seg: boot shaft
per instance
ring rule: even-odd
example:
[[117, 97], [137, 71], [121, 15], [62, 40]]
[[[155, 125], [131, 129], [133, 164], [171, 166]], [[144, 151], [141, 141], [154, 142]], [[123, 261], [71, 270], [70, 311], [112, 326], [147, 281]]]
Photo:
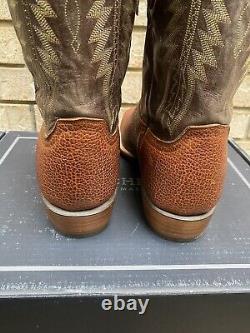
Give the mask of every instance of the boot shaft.
[[121, 100], [120, 93], [121, 86], [128, 63], [130, 42], [137, 0], [98, 0], [94, 1], [72, 0], [8, 0], [15, 27], [23, 49], [25, 60], [34, 78], [37, 103], [44, 119], [47, 135], [53, 131], [57, 119], [85, 117], [105, 119], [111, 132], [115, 129]]
[[232, 114], [232, 99], [247, 68], [246, 63], [250, 53], [250, 5], [249, 0], [236, 1], [232, 0], [190, 0], [186, 1], [176, 0], [149, 0], [148, 15], [149, 22], [146, 40], [144, 63], [143, 91], [140, 106], [140, 111], [143, 117], [158, 136], [164, 139], [173, 139], [180, 135], [186, 127], [193, 125], [222, 124], [229, 124]]

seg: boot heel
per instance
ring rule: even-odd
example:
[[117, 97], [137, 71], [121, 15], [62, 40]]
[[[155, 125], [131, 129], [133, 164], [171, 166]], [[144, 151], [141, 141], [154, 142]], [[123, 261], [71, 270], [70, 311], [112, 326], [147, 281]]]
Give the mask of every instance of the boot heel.
[[157, 233], [164, 238], [181, 242], [190, 241], [194, 240], [198, 238], [203, 235], [214, 212], [214, 209], [209, 212], [209, 213], [198, 216], [192, 216], [188, 217], [175, 215], [162, 210], [152, 204], [146, 196], [144, 193], [143, 198], [144, 213], [151, 228]]
[[46, 206], [48, 217], [50, 221], [58, 232], [66, 236], [77, 237], [84, 237], [94, 235], [104, 230], [108, 224], [111, 216], [115, 195], [107, 202], [99, 207], [91, 210], [79, 212], [72, 212], [63, 210], [52, 205], [44, 198], [43, 199]]

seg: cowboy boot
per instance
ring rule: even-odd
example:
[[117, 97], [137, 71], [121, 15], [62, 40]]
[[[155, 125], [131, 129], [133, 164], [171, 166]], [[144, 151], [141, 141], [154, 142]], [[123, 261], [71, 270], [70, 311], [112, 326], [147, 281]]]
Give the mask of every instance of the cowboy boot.
[[164, 237], [179, 240], [191, 240], [201, 235], [207, 226], [222, 192], [227, 163], [227, 146], [229, 127], [232, 115], [232, 100], [247, 67], [246, 63], [250, 53], [250, 0], [190, 0], [186, 1], [176, 0], [149, 0], [148, 15], [148, 26], [145, 49], [142, 97], [136, 109], [130, 110], [125, 114], [121, 125], [122, 149], [126, 155], [138, 157], [141, 171], [144, 209], [148, 222], [154, 230]]
[[36, 97], [36, 101], [44, 121], [38, 140], [36, 156], [38, 181], [49, 217], [57, 230], [65, 234], [80, 236], [99, 232], [106, 226], [111, 214], [116, 192], [119, 168], [119, 135], [117, 127], [117, 118], [121, 100], [121, 86], [128, 63], [130, 42], [137, 0], [98, 0], [94, 1], [70, 0], [8, 0], [9, 6], [18, 37], [21, 43], [26, 63], [34, 78]]

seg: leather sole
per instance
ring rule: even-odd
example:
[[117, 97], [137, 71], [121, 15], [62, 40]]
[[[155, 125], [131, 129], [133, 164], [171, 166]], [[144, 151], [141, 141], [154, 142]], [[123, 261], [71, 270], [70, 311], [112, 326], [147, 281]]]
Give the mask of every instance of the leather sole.
[[111, 199], [102, 205], [94, 209], [84, 211], [74, 212], [63, 210], [53, 205], [43, 198], [46, 208], [49, 219], [57, 231], [62, 234], [66, 236], [75, 237], [84, 237], [94, 235], [104, 230], [108, 224], [111, 216], [114, 202], [116, 195], [116, 191]]
[[180, 242], [186, 242], [190, 241], [195, 240], [203, 235], [211, 219], [215, 209], [212, 209], [209, 213], [197, 216], [181, 216], [169, 213], [160, 209], [154, 205], [150, 201], [143, 191], [143, 200], [144, 212], [148, 222], [151, 228], [157, 233], [164, 238]]

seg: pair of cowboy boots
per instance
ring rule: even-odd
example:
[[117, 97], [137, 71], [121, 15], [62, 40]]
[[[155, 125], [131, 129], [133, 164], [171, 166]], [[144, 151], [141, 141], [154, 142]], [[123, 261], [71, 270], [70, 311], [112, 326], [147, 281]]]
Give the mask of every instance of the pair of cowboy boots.
[[[232, 110], [232, 99], [247, 68], [246, 64], [250, 53], [250, 0], [148, 0], [148, 22], [143, 69], [143, 89], [141, 99], [137, 107], [126, 112], [120, 127], [122, 153], [130, 157], [135, 157], [139, 160], [142, 182], [142, 195], [145, 214], [149, 223], [155, 231], [165, 237], [177, 240], [192, 240], [203, 233], [214, 211], [222, 191], [227, 162], [227, 143]], [[37, 104], [44, 119], [37, 146], [37, 170], [38, 180], [49, 217], [56, 229], [65, 234], [81, 236], [99, 232], [107, 225], [115, 198], [119, 171], [119, 143], [118, 114], [121, 102], [121, 86], [128, 64], [131, 36], [138, 0], [8, 0], [15, 27], [22, 46], [26, 62], [34, 78]]]

